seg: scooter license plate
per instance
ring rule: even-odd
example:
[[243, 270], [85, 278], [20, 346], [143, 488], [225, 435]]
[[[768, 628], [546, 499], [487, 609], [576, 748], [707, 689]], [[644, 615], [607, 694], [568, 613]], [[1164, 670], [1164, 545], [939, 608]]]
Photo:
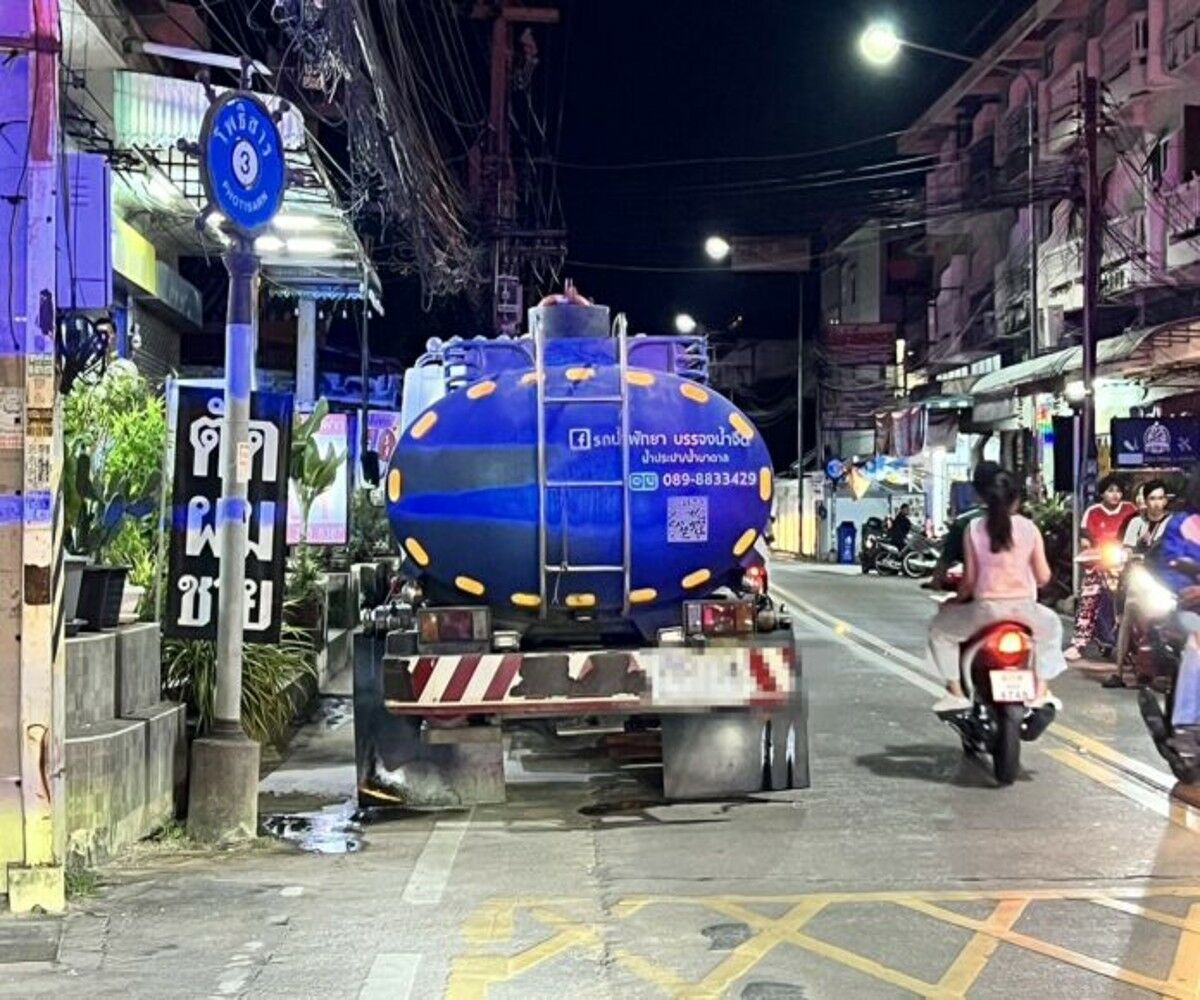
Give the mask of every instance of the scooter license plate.
[[1035, 697], [1036, 691], [1035, 673], [1031, 670], [994, 670], [989, 673], [993, 701], [997, 703], [1022, 703], [1031, 701]]

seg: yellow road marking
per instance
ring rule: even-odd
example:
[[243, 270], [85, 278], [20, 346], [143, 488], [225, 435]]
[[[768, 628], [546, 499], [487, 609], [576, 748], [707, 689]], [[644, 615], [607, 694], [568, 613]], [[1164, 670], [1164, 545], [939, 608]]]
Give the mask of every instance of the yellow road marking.
[[576, 925], [558, 932], [551, 937], [512, 957], [475, 955], [456, 958], [452, 963], [446, 995], [449, 1000], [485, 1000], [490, 985], [510, 981], [535, 967], [579, 946], [599, 947], [599, 938], [595, 931], [582, 925]]
[[1051, 748], [1044, 751], [1050, 757], [1126, 797], [1174, 823], [1184, 825], [1173, 815], [1169, 799], [1160, 792], [1149, 788], [1124, 776], [1120, 772], [1100, 764], [1094, 760], [1068, 748]]
[[[614, 952], [613, 959], [627, 971], [672, 997], [717, 999], [782, 944], [795, 947], [910, 993], [939, 1000], [954, 1000], [965, 996], [1004, 943], [1091, 973], [1177, 1000], [1200, 1000], [1200, 902], [1194, 902], [1185, 919], [1143, 905], [1154, 897], [1200, 899], [1200, 886], [1116, 887], [1110, 889], [1082, 888], [1018, 890], [946, 890], [917, 893], [896, 891], [829, 893], [795, 896], [634, 896], [617, 901], [610, 913], [623, 922], [655, 905], [693, 905], [747, 924], [754, 933], [698, 982], [691, 982], [657, 956], [647, 957], [622, 947]], [[469, 954], [453, 959], [447, 995], [452, 1000], [484, 1000], [491, 985], [509, 982], [576, 947], [597, 953], [603, 943], [604, 925], [572, 918], [562, 908], [586, 905], [587, 900], [523, 898], [490, 900], [464, 924], [464, 936], [470, 944], [485, 947], [511, 941], [518, 911], [548, 928], [552, 935], [515, 955]], [[808, 933], [803, 929], [815, 916], [838, 903], [891, 903], [973, 934], [938, 983], [930, 983]], [[1174, 963], [1167, 979], [1160, 980], [1013, 930], [1022, 915], [1033, 902], [1056, 900], [1085, 901], [1180, 931]], [[937, 905], [939, 901], [992, 900], [997, 904], [987, 919], [978, 920]], [[789, 909], [776, 919], [751, 907], [767, 903], [786, 903]]]
[[916, 898], [905, 901], [898, 901], [900, 905], [949, 924], [992, 936], [1000, 941], [1107, 978], [1166, 996], [1185, 999], [1195, 995], [1182, 990], [1174, 984], [1135, 972], [1016, 931], [993, 928], [982, 922]]
[[[952, 996], [963, 996], [976, 981], [1001, 943], [998, 939], [981, 931], [975, 933], [937, 984], [939, 989]], [[984, 923], [991, 930], [1009, 930], [1014, 926], [1029, 904], [1029, 899], [1001, 900]]]
[[721, 997], [735, 981], [747, 973], [783, 941], [792, 939], [795, 934], [824, 908], [825, 904], [821, 899], [806, 899], [791, 908], [784, 916], [772, 921], [747, 940], [733, 949], [727, 957], [705, 976], [699, 983], [689, 987], [686, 993], [687, 997]]
[[1161, 924], [1179, 929], [1200, 932], [1200, 922], [1182, 918], [1127, 901], [1103, 897], [1097, 897], [1089, 901], [1097, 905], [1120, 912], [1139, 917]]
[[615, 949], [613, 956], [615, 961], [634, 975], [659, 988], [670, 996], [696, 996], [693, 992], [694, 984], [688, 982], [663, 962], [649, 959], [624, 949]]
[[[1166, 981], [1181, 992], [1176, 995], [1192, 998], [1200, 997], [1200, 932], [1193, 929], [1184, 929], [1181, 933], [1175, 956]], [[1188, 924], [1194, 924], [1200, 920], [1200, 904], [1194, 904], [1189, 908], [1187, 920]], [[1165, 992], [1164, 996], [1173, 995]]]

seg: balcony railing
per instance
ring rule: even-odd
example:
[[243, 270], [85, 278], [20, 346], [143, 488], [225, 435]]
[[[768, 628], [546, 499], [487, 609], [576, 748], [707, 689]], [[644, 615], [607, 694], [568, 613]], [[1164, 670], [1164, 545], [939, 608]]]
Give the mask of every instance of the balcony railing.
[[1171, 15], [1166, 37], [1165, 63], [1168, 72], [1178, 72], [1190, 67], [1193, 59], [1200, 51], [1200, 0], [1175, 0], [1171, 5]]
[[1117, 97], [1117, 91], [1134, 92], [1145, 84], [1145, 71], [1149, 48], [1149, 26], [1146, 12], [1138, 12], [1130, 15], [1107, 32], [1100, 40], [1102, 75], [1104, 81]]

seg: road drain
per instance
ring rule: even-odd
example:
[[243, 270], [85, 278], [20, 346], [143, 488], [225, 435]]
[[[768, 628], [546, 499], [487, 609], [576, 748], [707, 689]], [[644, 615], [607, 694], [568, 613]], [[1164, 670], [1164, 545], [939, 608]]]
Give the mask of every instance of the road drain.
[[270, 815], [263, 820], [261, 825], [264, 833], [292, 844], [307, 852], [330, 855], [339, 855], [358, 852], [362, 847], [362, 828], [353, 802], [348, 801], [316, 811]]

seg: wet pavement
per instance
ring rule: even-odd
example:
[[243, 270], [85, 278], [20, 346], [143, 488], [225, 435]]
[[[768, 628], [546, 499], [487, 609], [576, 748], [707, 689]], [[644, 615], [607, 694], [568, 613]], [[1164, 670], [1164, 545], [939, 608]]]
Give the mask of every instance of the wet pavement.
[[953, 734], [928, 711], [936, 686], [922, 670], [923, 629], [935, 606], [909, 581], [865, 579], [826, 568], [781, 565], [774, 578], [795, 606], [810, 707], [812, 788], [729, 801], [665, 804], [651, 736], [631, 745], [604, 733], [583, 733], [555, 743], [517, 735], [508, 748], [509, 802], [455, 813], [360, 818], [353, 811], [352, 723], [332, 707], [263, 783], [262, 811], [275, 835], [250, 848], [214, 855], [179, 844], [150, 845], [102, 873], [96, 894], [79, 900], [63, 928], [58, 963], [0, 968], [0, 997], [290, 998], [729, 997], [750, 1000], [881, 997], [1196, 997], [1200, 988], [1200, 837], [1166, 797], [1170, 781], [1139, 725], [1134, 692], [1107, 691], [1081, 669], [1055, 686], [1067, 705], [1059, 727], [1025, 750], [1022, 781], [998, 789], [983, 763], [964, 757]]

